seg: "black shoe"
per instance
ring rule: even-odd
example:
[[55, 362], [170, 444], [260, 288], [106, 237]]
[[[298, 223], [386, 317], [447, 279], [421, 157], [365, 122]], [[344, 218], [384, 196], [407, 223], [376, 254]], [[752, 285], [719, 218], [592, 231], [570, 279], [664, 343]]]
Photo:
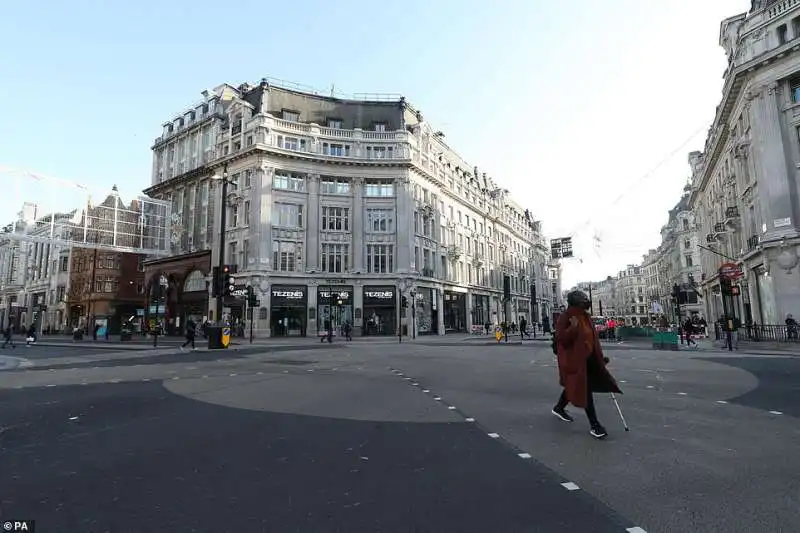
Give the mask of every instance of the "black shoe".
[[594, 437], [598, 439], [602, 439], [606, 437], [607, 433], [605, 429], [602, 425], [598, 424], [594, 426], [593, 426], [591, 430], [590, 429], [590, 434]]
[[573, 422], [574, 419], [569, 413], [568, 414], [564, 408], [560, 408], [556, 406], [551, 410], [552, 414], [559, 418], [563, 421], [568, 422]]

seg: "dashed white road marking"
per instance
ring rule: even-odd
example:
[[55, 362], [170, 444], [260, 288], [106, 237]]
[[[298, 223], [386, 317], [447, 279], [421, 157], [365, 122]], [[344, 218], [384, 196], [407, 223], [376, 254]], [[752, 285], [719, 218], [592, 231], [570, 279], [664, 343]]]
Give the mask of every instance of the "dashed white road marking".
[[409, 377], [405, 377], [404, 380], [409, 381], [410, 381], [413, 379]]
[[519, 453], [518, 456], [523, 459], [531, 459], [531, 455], [523, 452], [524, 453]]
[[724, 400], [719, 400], [715, 403], [722, 404], [727, 404], [728, 402]]
[[487, 435], [491, 438], [495, 439], [499, 438], [499, 434], [495, 433], [490, 433]]
[[430, 390], [429, 389], [425, 389], [421, 392], [426, 393], [430, 393]]
[[264, 373], [263, 371], [259, 371], [258, 373], [257, 371], [257, 375], [263, 375]]
[[434, 397], [434, 400], [437, 401], [441, 401], [442, 399], [443, 398], [436, 396], [438, 397]]
[[151, 381], [150, 378], [143, 378], [142, 380], [143, 382], [147, 382]]
[[652, 389], [656, 388], [652, 385], [647, 385], [646, 389], [647, 388], [648, 389]]
[[768, 413], [775, 415], [781, 415], [784, 414], [780, 411], [774, 410], [772, 410]]
[[454, 410], [457, 408], [454, 406], [448, 406], [448, 409], [450, 410]]
[[45, 386], [48, 388], [56, 387], [56, 385], [54, 384], [49, 384]]
[[564, 482], [566, 483], [561, 483], [562, 487], [570, 491], [574, 491], [579, 490], [579, 486], [576, 484], [572, 482]]
[[627, 380], [620, 380], [620, 383], [627, 383]]
[[178, 380], [181, 378], [178, 376], [176, 376], [171, 379], [173, 380]]
[[475, 419], [470, 417], [471, 418], [465, 418], [465, 421], [468, 422], [475, 422]]
[[677, 394], [682, 396], [686, 396], [688, 394], [685, 392], [678, 392]]
[[230, 372], [229, 377], [234, 377], [238, 375], [235, 373], [231, 373]]
[[415, 382], [412, 382], [411, 385], [414, 386], [419, 386], [419, 383]]
[[206, 379], [210, 376], [207, 375], [204, 375], [203, 374], [202, 379]]
[[628, 528], [625, 530], [629, 533], [647, 533], [646, 530], [645, 530], [640, 527], [636, 526], [637, 527]]

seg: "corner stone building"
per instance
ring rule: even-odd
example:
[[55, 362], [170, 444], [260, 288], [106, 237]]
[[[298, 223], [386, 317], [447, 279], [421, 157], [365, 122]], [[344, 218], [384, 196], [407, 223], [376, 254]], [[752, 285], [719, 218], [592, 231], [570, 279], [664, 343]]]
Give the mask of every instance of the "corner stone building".
[[[503, 321], [538, 320], [552, 312], [547, 246], [538, 221], [491, 178], [463, 160], [403, 97], [375, 96], [368, 99], [341, 99], [262, 81], [259, 85], [223, 86], [204, 92], [204, 100], [164, 126], [163, 134], [154, 143], [153, 185], [144, 192], [152, 197], [172, 200], [174, 221], [172, 237], [174, 258], [148, 264], [148, 293], [162, 274], [174, 274], [168, 283], [176, 294], [185, 294], [185, 260], [204, 251], [213, 250], [203, 264], [196, 263], [197, 281], [218, 263], [218, 247], [221, 174], [233, 183], [226, 198], [225, 263], [238, 265], [237, 285], [254, 287], [261, 304], [253, 315], [259, 336], [316, 335], [329, 317], [336, 328], [346, 321], [354, 325], [354, 335], [395, 335], [398, 327], [421, 334], [443, 334]], [[223, 308], [234, 321], [248, 321], [244, 299], [229, 298]], [[502, 304], [504, 274], [510, 278], [511, 301]], [[205, 317], [213, 321], [214, 300], [197, 292], [207, 303]], [[167, 303], [167, 313], [182, 321], [186, 313]], [[409, 302], [408, 312], [398, 306], [404, 296]]]

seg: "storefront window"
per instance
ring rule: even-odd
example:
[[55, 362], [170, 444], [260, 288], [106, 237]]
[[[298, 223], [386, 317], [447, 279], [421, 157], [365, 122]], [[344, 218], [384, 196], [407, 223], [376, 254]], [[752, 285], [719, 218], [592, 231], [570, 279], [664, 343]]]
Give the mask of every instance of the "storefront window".
[[443, 291], [444, 309], [445, 331], [449, 332], [466, 331], [466, 293], [457, 293], [449, 291]]
[[417, 289], [416, 294], [416, 314], [415, 319], [418, 334], [434, 334], [438, 332], [438, 316], [436, 306], [436, 290], [428, 288], [422, 287]]
[[307, 286], [286, 286], [276, 285], [272, 287], [270, 298], [270, 319], [271, 335], [275, 337], [288, 336], [305, 336], [307, 325]]
[[328, 321], [330, 320], [331, 326], [338, 336], [342, 333], [341, 328], [346, 323], [353, 324], [353, 290], [352, 286], [319, 286], [317, 296], [317, 304], [318, 314], [317, 327], [320, 332], [327, 331]]
[[364, 308], [362, 330], [364, 335], [392, 335], [396, 334], [397, 319], [396, 310], [397, 301], [396, 298], [396, 290], [394, 286], [365, 286], [363, 290], [363, 304]]

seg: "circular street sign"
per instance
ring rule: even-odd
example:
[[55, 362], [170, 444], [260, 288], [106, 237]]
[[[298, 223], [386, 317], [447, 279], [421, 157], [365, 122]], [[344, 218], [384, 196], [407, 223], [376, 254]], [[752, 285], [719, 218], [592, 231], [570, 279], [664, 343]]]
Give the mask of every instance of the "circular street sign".
[[736, 279], [742, 276], [743, 274], [740, 267], [735, 263], [730, 262], [728, 263], [724, 263], [720, 265], [719, 272], [722, 277], [729, 279]]

